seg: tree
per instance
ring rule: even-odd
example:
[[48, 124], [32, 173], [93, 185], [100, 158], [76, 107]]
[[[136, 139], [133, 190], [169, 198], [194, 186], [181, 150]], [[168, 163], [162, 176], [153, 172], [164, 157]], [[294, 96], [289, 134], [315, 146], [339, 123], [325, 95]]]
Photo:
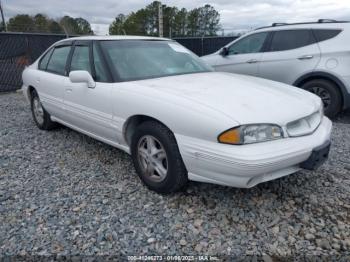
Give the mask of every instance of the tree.
[[[16, 32], [42, 32], [62, 34], [62, 33], [75, 34], [93, 34], [90, 23], [83, 18], [73, 18], [69, 16], [65, 16], [60, 19], [59, 22], [49, 18], [45, 14], [38, 13], [33, 17], [26, 14], [21, 14], [11, 18], [8, 23], [8, 30]], [[1, 24], [0, 27], [1, 30]]]
[[200, 18], [200, 12], [199, 8], [195, 8], [189, 12], [187, 20], [187, 35], [193, 36], [197, 36], [200, 35], [200, 26], [199, 22]]
[[35, 28], [35, 31], [40, 32], [48, 32], [49, 30], [48, 31], [49, 22], [46, 16], [42, 14], [38, 13], [40, 14], [35, 15], [33, 19]]
[[59, 23], [63, 28], [65, 33], [68, 34], [78, 34], [79, 30], [79, 27], [75, 19], [69, 16], [65, 16], [61, 18]]
[[[218, 30], [220, 30], [220, 15], [212, 6], [208, 5], [188, 11], [184, 8], [179, 10], [177, 7], [173, 7], [162, 5], [163, 15], [163, 32], [165, 36], [173, 37], [176, 36], [211, 36], [216, 35]], [[121, 33], [154, 36], [159, 36], [159, 17], [158, 12], [160, 3], [159, 1], [155, 1], [145, 7], [135, 12], [130, 13], [129, 15], [119, 14], [112, 23], [109, 28], [110, 34], [123, 34]]]
[[137, 17], [136, 13], [132, 12], [126, 19], [124, 23], [124, 29], [126, 33], [127, 34], [131, 35], [135, 35], [140, 34], [141, 36], [141, 29], [139, 28], [139, 24], [138, 19], [139, 21], [138, 15]]
[[54, 21], [55, 20], [50, 20], [48, 24], [48, 28], [49, 32], [57, 34], [61, 34], [65, 32], [64, 31], [58, 22]]
[[176, 13], [174, 20], [174, 27], [173, 25], [174, 30], [172, 31], [174, 31], [173, 35], [176, 36], [185, 36], [187, 33], [187, 27], [188, 13], [186, 9], [184, 8], [181, 9], [181, 10]]
[[149, 21], [149, 11], [148, 13], [146, 9], [141, 9], [134, 13], [134, 12], [130, 14], [127, 18], [124, 23], [124, 27], [126, 34], [131, 35], [156, 35], [152, 30]]
[[189, 15], [188, 16], [188, 31], [189, 35], [194, 36], [214, 36], [220, 28], [220, 15], [213, 7], [209, 5], [205, 5], [204, 7], [196, 8], [190, 11]]
[[163, 6], [163, 28], [164, 36], [168, 36], [170, 39], [175, 33], [176, 28], [175, 24], [175, 20], [176, 14], [179, 12], [177, 7], [171, 7]]
[[77, 29], [78, 31], [76, 32], [77, 34], [86, 35], [90, 34], [89, 35], [93, 34], [90, 23], [86, 20], [85, 19], [80, 17], [81, 18], [75, 18], [75, 21], [77, 25]]
[[210, 36], [214, 36], [219, 29], [220, 31], [220, 15], [215, 9], [215, 8], [208, 4], [203, 7], [199, 8], [199, 25], [200, 33], [203, 35]]
[[112, 35], [121, 35], [126, 33], [125, 31], [124, 24], [127, 18], [124, 14], [119, 14], [112, 23], [109, 27], [109, 34]]
[[19, 14], [14, 17], [10, 18], [8, 23], [7, 26], [8, 31], [17, 32], [31, 32], [35, 31], [35, 24], [33, 19], [31, 16], [24, 14]]

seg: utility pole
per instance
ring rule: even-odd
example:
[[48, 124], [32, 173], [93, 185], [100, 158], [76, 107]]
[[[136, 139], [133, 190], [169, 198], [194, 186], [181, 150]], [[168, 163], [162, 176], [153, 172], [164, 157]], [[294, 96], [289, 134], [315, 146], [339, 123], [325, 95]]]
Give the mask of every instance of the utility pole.
[[67, 29], [63, 23], [62, 25], [61, 25], [63, 29], [67, 39], [68, 37], [69, 39], [69, 33]]
[[163, 15], [162, 4], [163, 3], [159, 2], [158, 11], [158, 16], [159, 22], [158, 20], [159, 26], [159, 37], [163, 37]]
[[6, 32], [7, 31], [6, 26], [5, 20], [4, 16], [3, 9], [2, 5], [1, 0], [0, 1], [0, 10], [2, 21], [2, 27], [0, 27], [0, 28]]

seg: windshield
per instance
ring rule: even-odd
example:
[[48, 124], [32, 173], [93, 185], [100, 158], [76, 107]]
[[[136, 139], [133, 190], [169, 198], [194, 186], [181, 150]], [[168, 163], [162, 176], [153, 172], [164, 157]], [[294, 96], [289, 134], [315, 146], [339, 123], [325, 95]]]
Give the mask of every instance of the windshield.
[[213, 71], [213, 69], [200, 60], [197, 56], [182, 46], [175, 42], [169, 41], [126, 40], [116, 41], [112, 41], [101, 41], [102, 48], [113, 66], [121, 81], [128, 81], [145, 79], [176, 75]]

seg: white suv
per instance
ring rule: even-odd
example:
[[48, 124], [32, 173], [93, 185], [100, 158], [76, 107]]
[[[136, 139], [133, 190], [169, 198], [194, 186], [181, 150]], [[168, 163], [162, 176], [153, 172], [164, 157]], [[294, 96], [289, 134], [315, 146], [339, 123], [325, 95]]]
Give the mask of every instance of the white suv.
[[316, 94], [322, 98], [326, 115], [334, 117], [343, 109], [350, 108], [350, 23], [323, 19], [313, 23], [282, 24], [277, 22], [270, 27], [260, 28], [237, 39], [213, 54], [201, 58], [218, 71], [246, 74], [269, 79], [303, 88]]

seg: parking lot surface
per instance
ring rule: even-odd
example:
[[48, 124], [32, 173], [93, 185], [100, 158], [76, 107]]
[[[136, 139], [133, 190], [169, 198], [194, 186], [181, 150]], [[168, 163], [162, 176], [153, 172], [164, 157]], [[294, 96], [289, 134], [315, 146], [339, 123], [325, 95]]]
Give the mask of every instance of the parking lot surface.
[[204, 255], [235, 256], [267, 254], [272, 257], [313, 255], [342, 256], [350, 254], [350, 112], [342, 114], [334, 123], [330, 159], [318, 170], [313, 172], [303, 171], [293, 175], [259, 185], [251, 189], [239, 189], [192, 182], [181, 192], [168, 196], [162, 196], [148, 190], [138, 179], [129, 156], [119, 150], [64, 127], [48, 132], [39, 130], [33, 122], [29, 107], [20, 93], [0, 94], [0, 254], [17, 255], [137, 255], [152, 254], [175, 255]]

